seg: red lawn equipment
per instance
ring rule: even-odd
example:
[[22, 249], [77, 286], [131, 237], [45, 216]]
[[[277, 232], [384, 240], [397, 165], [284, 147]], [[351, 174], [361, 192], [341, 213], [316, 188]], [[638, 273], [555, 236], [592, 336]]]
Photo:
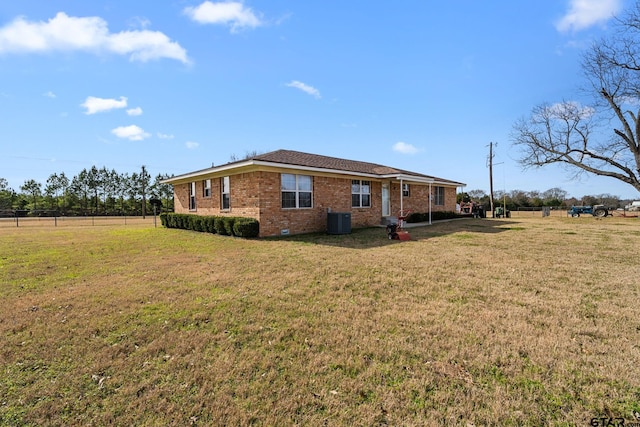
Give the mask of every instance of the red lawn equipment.
[[406, 223], [406, 219], [409, 215], [411, 211], [400, 211], [398, 215], [398, 223], [394, 223], [388, 224], [386, 228], [387, 234], [389, 239], [397, 240], [406, 241], [410, 240], [410, 236], [408, 232], [404, 228]]

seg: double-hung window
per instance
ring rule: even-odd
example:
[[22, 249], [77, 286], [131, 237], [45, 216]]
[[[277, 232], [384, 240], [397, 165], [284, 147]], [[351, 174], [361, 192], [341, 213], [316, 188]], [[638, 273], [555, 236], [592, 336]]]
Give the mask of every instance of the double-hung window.
[[435, 189], [434, 200], [434, 204], [438, 206], [444, 206], [445, 202], [445, 188], [441, 186], [435, 186], [434, 191]]
[[189, 210], [196, 210], [196, 182], [192, 182], [190, 183], [189, 184]]
[[409, 184], [404, 183], [402, 188], [402, 192], [404, 197], [409, 197], [410, 195], [410, 188]]
[[229, 176], [226, 176], [221, 179], [221, 207], [224, 211], [230, 209], [230, 185]]
[[211, 179], [205, 179], [207, 180], [203, 180], [203, 197], [207, 198], [211, 197]]
[[351, 188], [352, 196], [352, 207], [371, 207], [371, 185], [370, 181], [358, 180], [352, 180]]
[[311, 176], [303, 175], [285, 174], [281, 174], [281, 180], [282, 208], [312, 208], [312, 194], [313, 188]]

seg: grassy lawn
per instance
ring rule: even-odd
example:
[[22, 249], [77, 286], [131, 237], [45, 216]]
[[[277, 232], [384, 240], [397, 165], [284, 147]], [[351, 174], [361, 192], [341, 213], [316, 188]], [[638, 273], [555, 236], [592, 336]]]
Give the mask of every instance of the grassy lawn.
[[357, 230], [346, 236], [308, 235], [279, 239], [245, 240], [142, 225], [113, 226], [3, 228], [0, 232], [0, 425], [354, 425], [465, 425], [589, 425], [591, 417], [620, 417], [632, 421], [640, 408], [640, 219], [548, 218], [531, 217], [502, 220], [461, 220], [412, 229], [410, 242], [388, 241], [384, 229]]

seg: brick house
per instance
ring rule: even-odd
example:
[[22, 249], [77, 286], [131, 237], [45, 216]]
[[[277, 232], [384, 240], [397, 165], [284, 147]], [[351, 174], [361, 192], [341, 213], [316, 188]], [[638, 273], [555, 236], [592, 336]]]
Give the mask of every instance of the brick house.
[[202, 215], [253, 217], [260, 222], [260, 237], [326, 231], [328, 212], [350, 212], [352, 227], [365, 227], [378, 225], [398, 215], [400, 211], [422, 212], [455, 211], [457, 188], [466, 185], [461, 183], [386, 166], [288, 150], [279, 150], [238, 161], [173, 177], [164, 181], [174, 186], [174, 209], [176, 213], [190, 213]]

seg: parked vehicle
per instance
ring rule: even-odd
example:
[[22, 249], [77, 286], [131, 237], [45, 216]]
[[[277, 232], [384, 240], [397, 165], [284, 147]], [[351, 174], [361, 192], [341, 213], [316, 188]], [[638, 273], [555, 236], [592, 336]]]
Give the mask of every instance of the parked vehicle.
[[625, 206], [624, 210], [627, 211], [640, 211], [640, 201], [633, 201], [633, 202]]
[[475, 218], [486, 218], [486, 213], [483, 206], [473, 201], [464, 202], [464, 201], [459, 204], [459, 215], [464, 216], [472, 216]]
[[499, 206], [495, 208], [494, 214], [494, 218], [499, 218], [503, 217], [506, 218], [510, 218], [511, 216], [511, 211], [509, 210], [505, 210], [503, 207]]
[[590, 214], [596, 217], [605, 217], [609, 215], [608, 209], [603, 205], [596, 205], [592, 206], [573, 206], [566, 212], [573, 217], [578, 217], [582, 214]]

